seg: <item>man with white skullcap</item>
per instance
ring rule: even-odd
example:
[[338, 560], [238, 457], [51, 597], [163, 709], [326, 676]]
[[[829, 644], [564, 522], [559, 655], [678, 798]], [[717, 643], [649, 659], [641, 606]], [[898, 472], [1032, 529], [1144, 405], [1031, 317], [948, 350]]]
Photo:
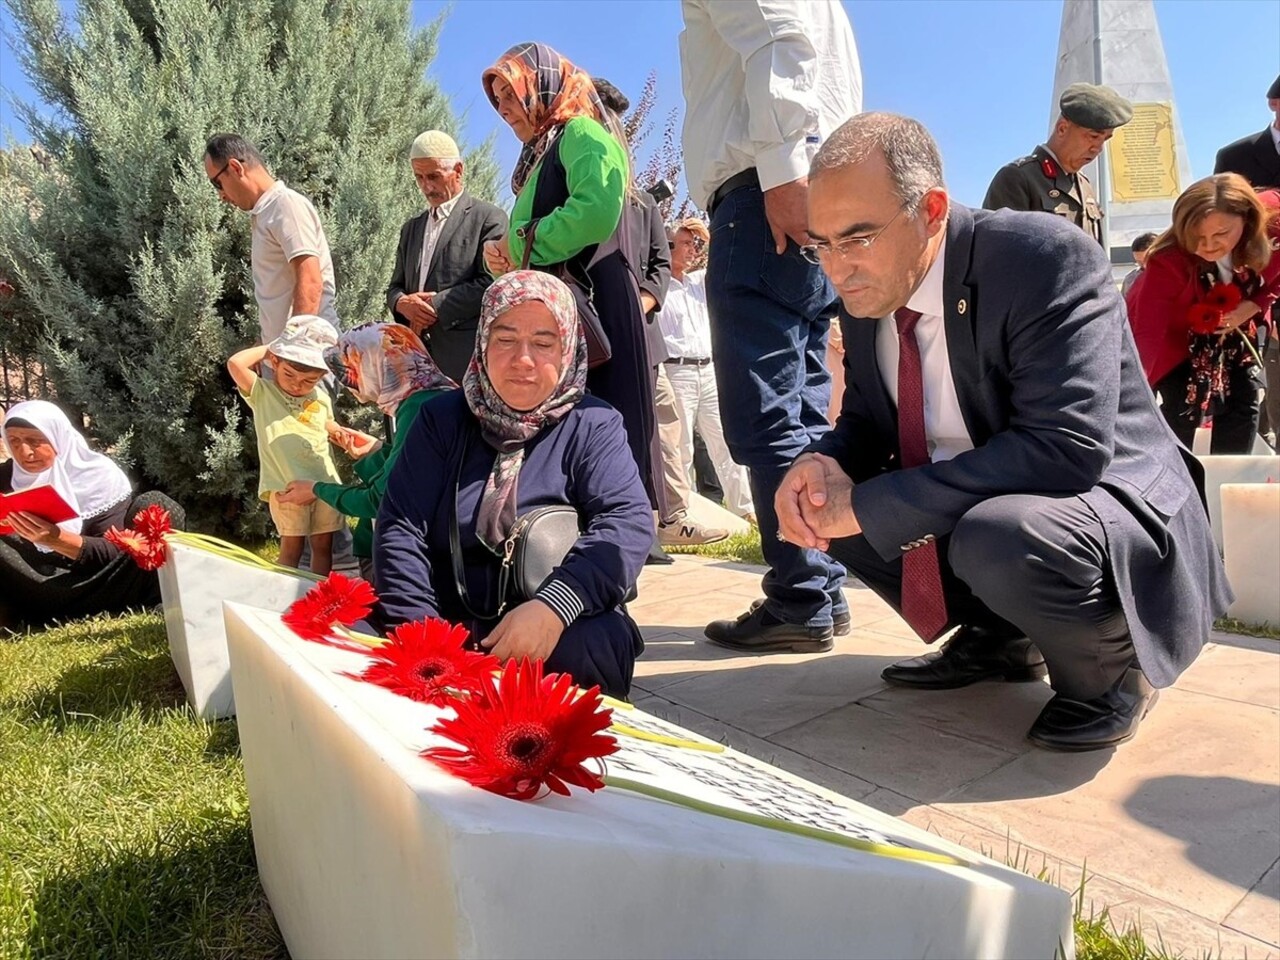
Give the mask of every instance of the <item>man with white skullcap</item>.
[[395, 319], [421, 335], [439, 368], [459, 383], [472, 355], [482, 296], [492, 279], [482, 263], [484, 242], [507, 235], [508, 218], [500, 208], [468, 195], [463, 188], [464, 164], [457, 144], [446, 132], [433, 130], [420, 134], [410, 146], [409, 161], [416, 183], [427, 203], [427, 210], [403, 224], [393, 273], [387, 292], [387, 304]]

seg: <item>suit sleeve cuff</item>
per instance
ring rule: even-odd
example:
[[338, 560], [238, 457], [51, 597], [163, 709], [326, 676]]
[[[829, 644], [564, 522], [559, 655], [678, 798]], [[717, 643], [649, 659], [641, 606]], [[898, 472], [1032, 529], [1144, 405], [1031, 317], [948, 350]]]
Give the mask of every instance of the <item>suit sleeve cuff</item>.
[[572, 589], [562, 580], [553, 578], [544, 583], [533, 598], [541, 601], [551, 608], [567, 628], [584, 611], [584, 603]]

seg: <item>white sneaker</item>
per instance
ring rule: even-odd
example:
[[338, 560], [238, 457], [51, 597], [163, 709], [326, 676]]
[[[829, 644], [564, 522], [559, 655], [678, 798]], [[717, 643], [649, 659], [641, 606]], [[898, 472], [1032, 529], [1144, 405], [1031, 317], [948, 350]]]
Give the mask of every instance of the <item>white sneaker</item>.
[[683, 519], [667, 524], [658, 524], [658, 540], [662, 547], [681, 546], [691, 546], [715, 543], [727, 539], [730, 533], [722, 528], [706, 527], [690, 519]]

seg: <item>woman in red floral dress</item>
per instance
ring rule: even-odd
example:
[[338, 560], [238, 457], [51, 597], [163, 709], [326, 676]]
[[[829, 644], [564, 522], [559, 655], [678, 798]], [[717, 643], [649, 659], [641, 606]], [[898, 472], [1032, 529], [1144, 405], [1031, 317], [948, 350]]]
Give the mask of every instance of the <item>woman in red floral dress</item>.
[[1160, 395], [1162, 412], [1176, 435], [1189, 449], [1202, 419], [1213, 417], [1211, 454], [1249, 454], [1257, 428], [1261, 382], [1260, 349], [1276, 332], [1269, 313], [1280, 292], [1280, 194], [1272, 190], [1258, 193], [1237, 174], [1219, 174], [1194, 183], [1175, 202], [1171, 227], [1151, 247], [1145, 269], [1126, 297], [1130, 319], [1147, 380]]

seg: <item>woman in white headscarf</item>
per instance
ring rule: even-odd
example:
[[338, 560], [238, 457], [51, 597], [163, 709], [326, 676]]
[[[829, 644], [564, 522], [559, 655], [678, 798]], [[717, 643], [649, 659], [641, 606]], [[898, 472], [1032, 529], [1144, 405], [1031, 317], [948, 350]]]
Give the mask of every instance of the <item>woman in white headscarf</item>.
[[[0, 602], [9, 602], [12, 617], [32, 623], [155, 605], [160, 601], [157, 574], [142, 570], [120, 548], [103, 538], [111, 526], [125, 528], [143, 498], [135, 500], [128, 476], [108, 457], [92, 450], [59, 407], [43, 400], [16, 404], [5, 414], [1, 431], [10, 459], [0, 465], [0, 492], [5, 495], [50, 486], [76, 515], [58, 524], [29, 512], [15, 511], [0, 521]], [[177, 505], [164, 498], [176, 528], [185, 520]]]

